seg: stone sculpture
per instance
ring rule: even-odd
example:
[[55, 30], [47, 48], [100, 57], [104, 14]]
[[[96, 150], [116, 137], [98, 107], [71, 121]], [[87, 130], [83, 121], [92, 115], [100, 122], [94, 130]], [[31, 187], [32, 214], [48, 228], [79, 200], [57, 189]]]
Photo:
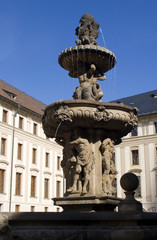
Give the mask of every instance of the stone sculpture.
[[110, 138], [106, 138], [102, 143], [100, 147], [100, 149], [102, 156], [102, 188], [105, 194], [108, 195], [115, 195], [116, 191], [116, 189], [113, 185], [113, 182], [115, 178], [115, 176], [117, 172], [114, 165], [113, 155], [114, 147], [114, 143]]
[[63, 168], [64, 174], [66, 181], [66, 189], [63, 198], [59, 198], [54, 199], [54, 204], [62, 206], [65, 210], [92, 210], [105, 208], [114, 209], [118, 201], [115, 197], [116, 191], [114, 184], [116, 177], [116, 171], [113, 159], [113, 153], [114, 145], [121, 143], [121, 138], [131, 131], [137, 124], [137, 109], [115, 103], [108, 103], [102, 102], [103, 93], [100, 86], [97, 82], [97, 79], [101, 81], [106, 79], [105, 73], [116, 65], [116, 57], [112, 52], [98, 45], [96, 40], [99, 34], [99, 24], [95, 22], [94, 17], [90, 14], [84, 14], [80, 20], [80, 25], [76, 30], [76, 34], [79, 38], [75, 41], [77, 45], [64, 50], [59, 56], [59, 64], [65, 69], [69, 71], [69, 76], [73, 78], [78, 78], [80, 85], [75, 90], [73, 96], [74, 100], [64, 100], [55, 102], [46, 108], [43, 117], [43, 127], [45, 134], [49, 137], [55, 138], [56, 142], [63, 146], [63, 159], [61, 164]]
[[97, 80], [105, 80], [106, 78], [104, 74], [103, 73], [100, 77], [96, 72], [96, 66], [93, 64], [91, 64], [89, 71], [86, 72], [81, 74], [78, 76], [80, 84], [80, 86], [76, 88], [75, 93], [74, 91], [73, 98], [76, 99], [81, 99], [92, 100], [101, 101], [102, 97], [103, 97], [103, 93], [100, 86], [97, 82]]
[[87, 193], [87, 186], [89, 181], [90, 173], [94, 166], [94, 159], [93, 152], [91, 152], [90, 145], [87, 139], [85, 139], [83, 138], [79, 137], [75, 140], [70, 142], [71, 147], [70, 148], [71, 157], [69, 160], [74, 166], [75, 170], [74, 168], [73, 185], [66, 191], [68, 192], [72, 192], [77, 190], [77, 182], [79, 178], [81, 173], [82, 173], [81, 180], [82, 189], [82, 193], [85, 194]]
[[99, 24], [96, 22], [95, 21], [94, 17], [90, 14], [85, 14], [81, 17], [80, 22], [80, 26], [75, 29], [76, 33], [77, 37], [78, 35], [78, 40], [77, 38], [76, 43], [79, 45], [83, 44], [83, 45], [87, 44], [91, 44], [96, 45], [97, 43], [97, 41], [96, 40], [99, 34], [98, 28], [99, 30]]

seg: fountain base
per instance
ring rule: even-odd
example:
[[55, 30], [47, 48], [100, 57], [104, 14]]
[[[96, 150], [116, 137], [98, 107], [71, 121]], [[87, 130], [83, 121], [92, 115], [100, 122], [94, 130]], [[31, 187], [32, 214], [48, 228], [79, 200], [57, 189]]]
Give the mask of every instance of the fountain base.
[[55, 205], [57, 205], [63, 208], [66, 213], [66, 211], [79, 212], [89, 212], [96, 211], [94, 212], [101, 211], [114, 211], [116, 207], [117, 207], [121, 200], [120, 198], [106, 196], [106, 197], [91, 196], [85, 197], [86, 196], [82, 196], [80, 197], [67, 197], [57, 198], [53, 198], [54, 204]]

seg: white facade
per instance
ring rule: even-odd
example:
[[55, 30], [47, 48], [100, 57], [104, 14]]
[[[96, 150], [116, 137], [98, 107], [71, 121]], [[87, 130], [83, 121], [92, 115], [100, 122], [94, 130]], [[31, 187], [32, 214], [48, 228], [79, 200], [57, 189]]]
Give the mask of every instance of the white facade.
[[[59, 211], [59, 208], [53, 205], [52, 197], [62, 196], [63, 182], [63, 174], [59, 165], [62, 158], [62, 148], [53, 141], [53, 139], [47, 139], [43, 131], [41, 121], [41, 116], [23, 108], [19, 109], [17, 104], [13, 104], [4, 100], [0, 100], [0, 142], [1, 140], [0, 158], [0, 211], [6, 212], [11, 211]], [[19, 126], [20, 120], [22, 125], [22, 130]], [[6, 118], [4, 121], [4, 114], [6, 114]], [[36, 134], [32, 132], [36, 130]]]
[[120, 185], [120, 179], [123, 174], [127, 172], [131, 172], [136, 174], [140, 179], [140, 185], [137, 200], [143, 202], [143, 207], [146, 211], [150, 211], [157, 212], [157, 130], [156, 126], [157, 118], [157, 114], [149, 114], [147, 115], [139, 116], [139, 120], [137, 130], [137, 136], [134, 136], [130, 133], [125, 137], [120, 145], [116, 146], [115, 151], [115, 155], [116, 165], [118, 173], [117, 178], [117, 197], [125, 197], [124, 192]]

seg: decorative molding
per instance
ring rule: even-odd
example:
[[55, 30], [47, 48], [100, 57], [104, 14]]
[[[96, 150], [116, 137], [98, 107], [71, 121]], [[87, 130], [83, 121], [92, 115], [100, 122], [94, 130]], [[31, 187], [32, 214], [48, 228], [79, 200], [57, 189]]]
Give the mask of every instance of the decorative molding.
[[17, 164], [16, 163], [15, 168], [19, 168], [17, 167], [24, 169], [25, 169], [25, 166], [21, 164]]

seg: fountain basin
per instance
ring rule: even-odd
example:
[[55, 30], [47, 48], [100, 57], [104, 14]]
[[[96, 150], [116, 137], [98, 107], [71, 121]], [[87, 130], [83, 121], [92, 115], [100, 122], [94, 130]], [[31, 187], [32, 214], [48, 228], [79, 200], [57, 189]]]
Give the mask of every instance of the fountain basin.
[[71, 131], [76, 128], [91, 129], [89, 128], [96, 129], [101, 129], [107, 132], [117, 132], [117, 136], [122, 137], [128, 134], [134, 127], [137, 123], [137, 109], [124, 105], [116, 103], [110, 103], [100, 102], [85, 100], [62, 100], [54, 103], [48, 106], [45, 111], [43, 118], [43, 125], [44, 131], [47, 136], [52, 138], [56, 137], [61, 137], [69, 131]]
[[72, 74], [72, 77], [76, 78], [80, 71], [81, 69], [81, 72], [87, 67], [93, 64], [95, 65], [98, 72], [102, 74], [106, 72], [114, 67], [116, 63], [116, 57], [113, 52], [105, 48], [99, 46], [91, 45], [80, 45], [72, 47], [71, 47], [61, 52], [58, 59], [59, 64], [65, 69], [71, 72], [75, 71], [75, 74]]

